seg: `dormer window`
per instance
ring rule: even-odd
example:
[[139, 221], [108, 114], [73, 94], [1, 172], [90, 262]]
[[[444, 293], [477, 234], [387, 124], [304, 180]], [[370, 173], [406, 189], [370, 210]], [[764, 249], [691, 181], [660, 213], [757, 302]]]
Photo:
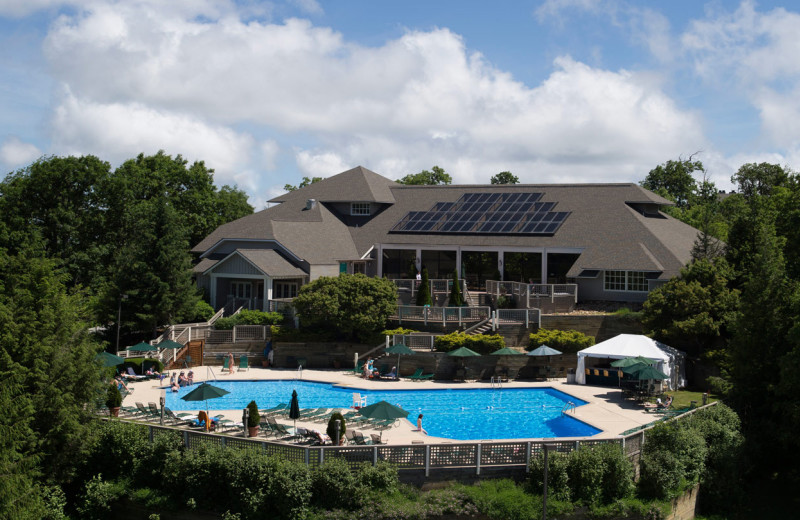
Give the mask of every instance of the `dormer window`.
[[361, 202], [357, 203], [355, 202], [351, 204], [351, 213], [349, 213], [353, 216], [368, 216], [371, 214], [371, 210], [370, 203], [365, 203]]

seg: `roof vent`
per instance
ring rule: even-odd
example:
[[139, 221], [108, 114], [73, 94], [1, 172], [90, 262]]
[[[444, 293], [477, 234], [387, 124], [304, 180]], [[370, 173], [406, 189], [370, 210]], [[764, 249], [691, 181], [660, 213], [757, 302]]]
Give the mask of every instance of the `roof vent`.
[[310, 210], [314, 208], [316, 205], [316, 200], [314, 199], [308, 199], [306, 205], [306, 210]]

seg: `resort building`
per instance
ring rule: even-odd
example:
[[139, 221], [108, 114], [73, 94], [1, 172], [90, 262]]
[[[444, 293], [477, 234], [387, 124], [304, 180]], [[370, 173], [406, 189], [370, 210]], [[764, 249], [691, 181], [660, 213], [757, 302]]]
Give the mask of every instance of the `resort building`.
[[194, 269], [198, 285], [206, 290], [213, 307], [219, 308], [234, 300], [251, 308], [268, 309], [268, 301], [293, 298], [301, 286], [321, 276], [355, 273], [413, 281], [420, 270], [426, 268], [431, 279], [450, 279], [455, 270], [471, 289], [483, 290], [489, 282], [516, 282], [533, 287], [572, 284], [577, 301], [590, 300], [636, 302], [645, 301], [647, 293], [679, 273], [689, 261], [697, 230], [659, 211], [671, 202], [633, 183], [605, 184], [554, 184], [406, 186], [397, 183], [361, 166], [271, 199], [272, 207], [220, 226], [191, 250], [201, 258]]

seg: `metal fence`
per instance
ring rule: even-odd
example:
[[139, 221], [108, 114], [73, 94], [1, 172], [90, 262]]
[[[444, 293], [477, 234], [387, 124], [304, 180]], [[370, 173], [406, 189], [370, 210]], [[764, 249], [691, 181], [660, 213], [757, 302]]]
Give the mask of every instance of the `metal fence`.
[[268, 327], [261, 325], [236, 325], [230, 330], [214, 330], [210, 329], [206, 330], [205, 340], [207, 344], [234, 343], [238, 341], [257, 341], [266, 340], [268, 333]]
[[[421, 281], [414, 279], [392, 279], [391, 281], [395, 284], [399, 292], [406, 292], [410, 293], [412, 298], [416, 297], [420, 287]], [[452, 287], [453, 282], [452, 279], [429, 279], [429, 288], [431, 295], [438, 294], [449, 293]], [[461, 279], [459, 283], [461, 287], [462, 294], [466, 292], [467, 288], [465, 280]]]
[[486, 320], [489, 316], [491, 311], [489, 307], [438, 307], [422, 306], [400, 305], [397, 309], [397, 314], [394, 318], [402, 325], [403, 320], [428, 323], [441, 323], [445, 325], [448, 323], [456, 323], [460, 326], [466, 323], [470, 324], [479, 321]]
[[508, 295], [513, 296], [518, 303], [518, 307], [522, 307], [529, 308], [538, 306], [542, 299], [549, 299], [551, 303], [558, 299], [571, 299], [573, 303], [577, 303], [577, 284], [532, 284], [517, 282], [488, 280], [486, 283], [486, 292], [491, 295], [496, 299], [502, 295]]

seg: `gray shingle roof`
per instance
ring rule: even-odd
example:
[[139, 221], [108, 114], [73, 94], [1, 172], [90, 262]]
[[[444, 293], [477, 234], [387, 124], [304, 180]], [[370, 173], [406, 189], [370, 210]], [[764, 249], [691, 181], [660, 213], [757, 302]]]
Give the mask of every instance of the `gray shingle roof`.
[[268, 274], [274, 278], [302, 277], [307, 274], [301, 269], [293, 265], [274, 250], [266, 249], [239, 249], [238, 252], [244, 257], [250, 261], [263, 272]]
[[[633, 183], [609, 184], [404, 186], [394, 182], [364, 168], [358, 167], [271, 200], [279, 205], [221, 226], [194, 248], [194, 252], [205, 252], [223, 239], [254, 239], [277, 240], [299, 257], [313, 264], [332, 264], [338, 260], [359, 258], [375, 244], [435, 245], [541, 248], [576, 248], [583, 252], [567, 276], [576, 276], [582, 269], [605, 269], [662, 271], [661, 279], [673, 276], [688, 262], [697, 230], [667, 215], [643, 216], [629, 204], [672, 205], [669, 201]], [[388, 232], [408, 211], [427, 211], [437, 202], [455, 201], [464, 194], [475, 192], [538, 192], [543, 194], [541, 201], [557, 202], [554, 211], [567, 211], [571, 214], [553, 236], [505, 235], [410, 234]], [[306, 210], [306, 201], [309, 197], [324, 202], [377, 202], [386, 204], [385, 209], [354, 226], [347, 226], [323, 204], [318, 203], [312, 210]]]

